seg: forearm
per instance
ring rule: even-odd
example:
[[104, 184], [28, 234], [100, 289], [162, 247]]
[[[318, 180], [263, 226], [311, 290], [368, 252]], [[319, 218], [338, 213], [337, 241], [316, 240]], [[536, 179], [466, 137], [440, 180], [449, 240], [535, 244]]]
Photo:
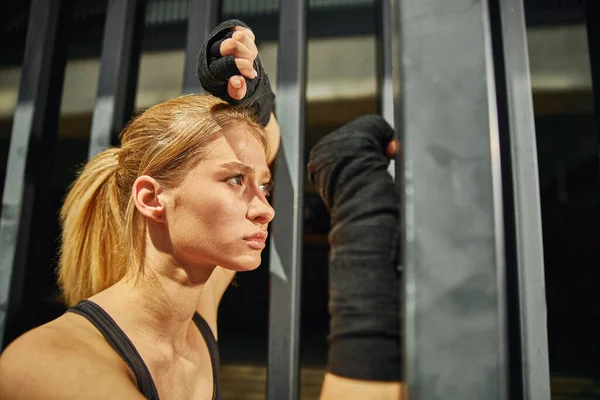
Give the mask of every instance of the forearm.
[[351, 400], [404, 400], [407, 398], [405, 394], [405, 387], [403, 383], [398, 381], [392, 382], [366, 381], [341, 377], [330, 373], [326, 373], [320, 397], [320, 400], [336, 400], [340, 399]]
[[271, 113], [271, 117], [268, 124], [266, 125], [265, 129], [269, 146], [269, 154], [267, 158], [267, 164], [270, 166], [276, 157], [280, 144], [281, 137], [280, 136], [280, 127], [274, 113]]
[[220, 303], [225, 292], [230, 285], [235, 275], [235, 271], [233, 271], [217, 266], [205, 284], [201, 295], [198, 301], [197, 310], [196, 310], [207, 322], [216, 338], [218, 338], [218, 328], [217, 324], [218, 316], [218, 311]]
[[387, 170], [389, 162], [384, 152], [395, 134], [392, 129], [380, 116], [368, 116], [356, 120], [324, 137], [312, 148], [308, 169], [309, 175], [330, 213], [332, 226], [329, 236], [330, 249], [329, 262], [329, 310], [331, 314], [327, 371], [321, 399], [400, 399], [402, 391], [399, 279], [397, 264], [397, 248], [399, 217], [399, 197], [394, 183]]

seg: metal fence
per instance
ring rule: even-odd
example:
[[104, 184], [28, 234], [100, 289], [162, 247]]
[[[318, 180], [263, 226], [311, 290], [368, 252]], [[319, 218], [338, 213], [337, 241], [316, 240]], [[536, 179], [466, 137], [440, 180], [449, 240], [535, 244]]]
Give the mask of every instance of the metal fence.
[[[406, 378], [411, 399], [550, 399], [545, 294], [535, 132], [524, 15], [522, 0], [442, 0], [432, 1], [378, 1], [380, 111], [396, 128], [404, 150], [394, 163], [396, 179], [402, 190], [402, 242], [404, 281], [401, 289], [405, 302], [403, 316]], [[67, 14], [64, 0], [32, 0], [17, 108], [14, 117], [0, 224], [0, 342], [10, 316], [23, 303], [28, 249], [35, 238], [35, 220], [44, 200], [52, 154], [46, 150], [56, 142], [61, 92], [66, 61], [64, 31]], [[280, 0], [277, 101], [276, 108], [282, 131], [274, 198], [277, 216], [271, 228], [268, 387], [268, 399], [297, 399], [299, 391], [300, 295], [304, 159], [307, 0]], [[145, 2], [140, 0], [119, 1], [108, 1], [97, 98], [93, 114], [89, 156], [114, 143], [119, 131], [133, 111]], [[182, 94], [201, 91], [195, 75], [196, 57], [201, 44], [219, 19], [219, 1], [195, 0], [190, 5]]]

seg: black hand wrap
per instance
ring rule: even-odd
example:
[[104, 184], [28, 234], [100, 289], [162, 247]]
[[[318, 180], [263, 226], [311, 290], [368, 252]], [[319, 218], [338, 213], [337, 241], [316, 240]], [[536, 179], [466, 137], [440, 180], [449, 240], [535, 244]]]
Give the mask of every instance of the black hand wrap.
[[231, 28], [238, 26], [249, 27], [240, 20], [228, 20], [217, 26], [209, 36], [198, 55], [197, 72], [200, 83], [207, 92], [226, 101], [231, 104], [252, 108], [257, 119], [263, 126], [267, 125], [274, 107], [275, 96], [271, 89], [270, 81], [264, 69], [259, 54], [254, 61], [254, 68], [259, 75], [253, 79], [245, 78], [247, 89], [245, 97], [240, 100], [233, 99], [228, 93], [228, 81], [232, 76], [241, 74], [237, 67], [233, 56], [221, 56], [220, 47], [223, 41], [232, 37], [234, 32]]
[[329, 237], [331, 248], [329, 263], [330, 294], [329, 311], [331, 316], [327, 370], [335, 375], [357, 379], [379, 381], [395, 381], [401, 379], [400, 326], [400, 283], [396, 257], [399, 233], [399, 195], [395, 184], [387, 169], [389, 162], [384, 150], [393, 137], [395, 132], [381, 117], [373, 115], [359, 118], [323, 138], [311, 151], [308, 169], [310, 179], [317, 189], [330, 212], [332, 228]]

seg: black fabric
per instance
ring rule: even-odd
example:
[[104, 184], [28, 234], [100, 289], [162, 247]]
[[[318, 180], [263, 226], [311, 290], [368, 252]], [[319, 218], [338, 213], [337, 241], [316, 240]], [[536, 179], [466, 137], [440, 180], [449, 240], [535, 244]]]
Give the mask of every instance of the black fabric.
[[247, 89], [245, 97], [240, 100], [232, 99], [227, 90], [229, 78], [235, 75], [241, 75], [237, 67], [233, 56], [220, 56], [220, 46], [223, 41], [233, 36], [232, 28], [238, 26], [249, 27], [241, 21], [233, 19], [224, 22], [217, 26], [211, 33], [198, 54], [197, 69], [198, 78], [201, 85], [207, 92], [226, 101], [231, 104], [239, 106], [252, 108], [257, 119], [263, 126], [267, 125], [274, 107], [275, 96], [271, 88], [270, 82], [259, 54], [254, 61], [254, 67], [259, 75], [253, 79], [245, 78]]
[[321, 196], [331, 215], [329, 274], [329, 310], [331, 314], [327, 371], [336, 375], [356, 379], [382, 381], [392, 381], [401, 379], [400, 328], [400, 276], [397, 264], [397, 253], [399, 233], [399, 196], [395, 183], [387, 170], [389, 162], [384, 150], [394, 136], [394, 131], [380, 116], [372, 115], [359, 118], [321, 139], [311, 151], [308, 167], [309, 178]]
[[[133, 344], [112, 318], [98, 305], [88, 300], [83, 300], [74, 306], [68, 309], [67, 312], [72, 312], [82, 316], [87, 319], [92, 323], [127, 364], [133, 372], [137, 382], [140, 393], [150, 400], [159, 400], [158, 392], [150, 373], [145, 363]], [[209, 326], [202, 316], [195, 312], [193, 317], [193, 321], [198, 328], [207, 345], [211, 360], [213, 375], [213, 400], [220, 400], [219, 370], [220, 358], [219, 354], [218, 343]]]
[[220, 356], [218, 343], [210, 327], [204, 318], [199, 314], [195, 312], [193, 319], [194, 322], [199, 329], [207, 345], [211, 359], [213, 374], [213, 400], [221, 400], [220, 387], [220, 378], [219, 374], [220, 362]]

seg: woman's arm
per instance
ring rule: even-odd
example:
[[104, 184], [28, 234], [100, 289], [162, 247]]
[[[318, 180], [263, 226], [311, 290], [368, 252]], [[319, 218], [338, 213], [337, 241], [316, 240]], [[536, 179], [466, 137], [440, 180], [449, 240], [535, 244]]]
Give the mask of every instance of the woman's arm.
[[327, 371], [320, 399], [381, 399], [398, 400], [403, 397], [401, 362], [399, 274], [397, 253], [399, 230], [399, 195], [393, 180], [387, 171], [389, 160], [399, 146], [393, 141], [394, 131], [379, 115], [360, 117], [321, 139], [312, 149], [308, 166], [309, 178], [319, 193], [331, 215], [332, 228], [329, 237], [331, 249], [329, 259], [329, 296], [330, 328]]
[[336, 400], [340, 399], [351, 400], [403, 400], [407, 398], [404, 393], [405, 389], [404, 385], [400, 382], [387, 382], [369, 381], [353, 379], [337, 376], [330, 373], [326, 373], [320, 397], [320, 400]]
[[267, 162], [270, 168], [275, 159], [280, 145], [280, 127], [274, 113], [271, 113], [271, 117], [268, 123], [265, 128], [269, 144], [270, 150], [269, 156], [267, 158]]

